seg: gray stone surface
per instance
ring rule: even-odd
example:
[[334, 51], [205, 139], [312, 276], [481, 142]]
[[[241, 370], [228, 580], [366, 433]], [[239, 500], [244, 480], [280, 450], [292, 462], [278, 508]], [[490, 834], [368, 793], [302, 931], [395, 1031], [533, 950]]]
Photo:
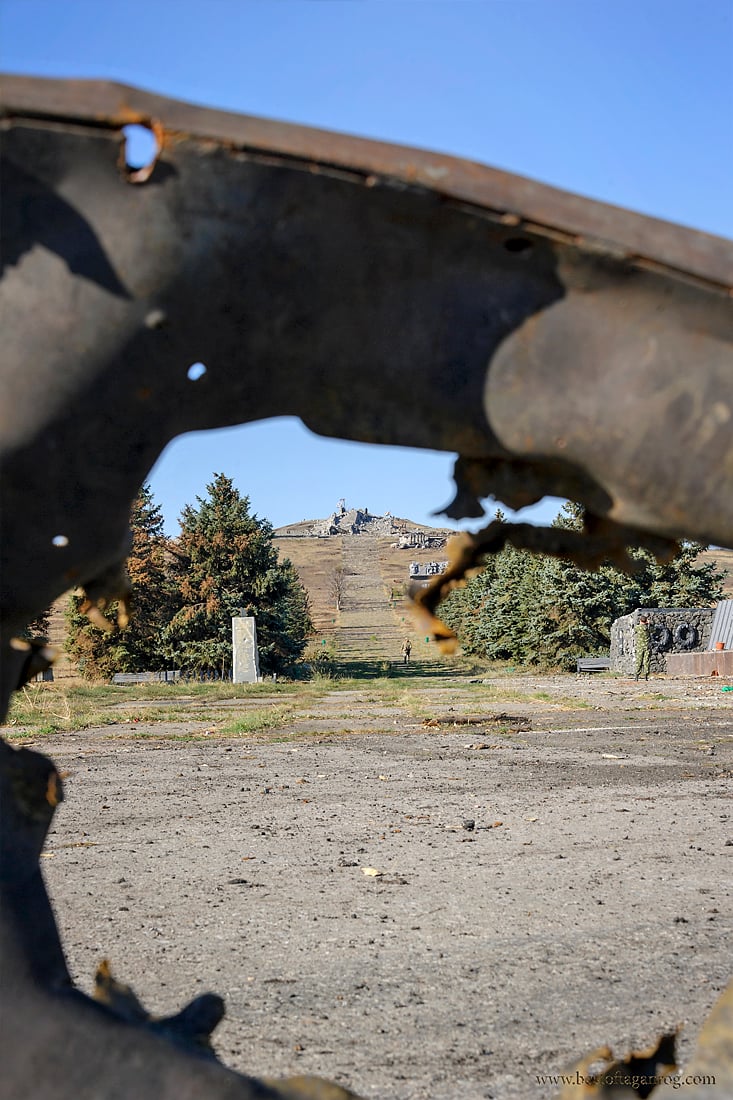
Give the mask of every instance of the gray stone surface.
[[232, 679], [234, 683], [254, 683], [259, 681], [260, 675], [256, 625], [255, 617], [232, 617], [233, 664], [232, 669]]
[[612, 670], [634, 676], [636, 664], [636, 652], [634, 630], [641, 616], [647, 616], [652, 639], [652, 652], [649, 670], [653, 673], [666, 673], [666, 654], [698, 652], [707, 649], [715, 608], [640, 608], [631, 614], [618, 619], [612, 624], [610, 652]]

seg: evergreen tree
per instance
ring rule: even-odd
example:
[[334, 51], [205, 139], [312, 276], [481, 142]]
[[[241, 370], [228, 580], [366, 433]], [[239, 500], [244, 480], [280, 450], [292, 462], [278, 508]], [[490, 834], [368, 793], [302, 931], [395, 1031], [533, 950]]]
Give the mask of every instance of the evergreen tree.
[[154, 501], [150, 487], [144, 484], [133, 504], [130, 520], [132, 537], [132, 547], [126, 565], [131, 587], [129, 624], [121, 631], [114, 627], [119, 606], [113, 602], [103, 615], [110, 623], [110, 633], [97, 629], [80, 610], [82, 596], [72, 596], [67, 613], [68, 635], [66, 648], [76, 659], [83, 675], [89, 678], [108, 677], [117, 671], [156, 671], [166, 668], [166, 659], [162, 643], [162, 633], [176, 609], [176, 591], [170, 579], [169, 551], [160, 508]]
[[[528, 634], [525, 626], [535, 609], [539, 560], [536, 556], [507, 544], [499, 552], [484, 558], [484, 571], [468, 582], [466, 586], [453, 592], [441, 606], [439, 614], [458, 635], [465, 652], [498, 660], [522, 661], [527, 655]], [[501, 511], [496, 511], [495, 520], [501, 522], [506, 518]]]
[[[722, 597], [722, 576], [711, 562], [698, 567], [694, 562], [705, 548], [697, 543], [683, 542], [677, 555], [668, 564], [660, 565], [646, 550], [630, 550], [640, 567], [637, 573], [629, 576], [607, 563], [591, 573], [566, 560], [519, 551], [508, 545], [488, 560], [487, 572], [470, 580], [464, 589], [452, 593], [439, 612], [458, 635], [465, 650], [471, 654], [517, 662], [573, 668], [578, 656], [597, 655], [608, 651], [612, 621], [638, 608], [709, 606]], [[585, 514], [581, 506], [567, 502], [553, 525], [581, 531]]]
[[241, 496], [227, 476], [216, 473], [205, 498], [197, 498], [198, 508], [187, 504], [181, 516], [181, 534], [174, 547], [174, 575], [179, 586], [180, 608], [166, 629], [166, 649], [177, 666], [192, 671], [212, 670], [224, 675], [232, 663], [231, 618], [240, 615], [255, 616], [262, 672], [280, 672], [301, 656], [312, 628], [307, 596], [289, 559], [280, 564], [270, 523], [250, 513], [249, 498]]
[[658, 607], [706, 607], [722, 598], [722, 584], [725, 574], [718, 571], [714, 562], [696, 565], [696, 559], [709, 547], [693, 541], [683, 541], [679, 551], [671, 561], [660, 565], [648, 552], [633, 549], [632, 556], [643, 565], [637, 580], [644, 593], [644, 601], [639, 601], [635, 606]]

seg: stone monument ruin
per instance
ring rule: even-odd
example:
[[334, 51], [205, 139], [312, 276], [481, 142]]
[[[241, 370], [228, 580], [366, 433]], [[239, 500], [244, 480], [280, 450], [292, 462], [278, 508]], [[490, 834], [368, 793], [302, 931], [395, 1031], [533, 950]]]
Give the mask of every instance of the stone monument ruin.
[[630, 676], [634, 675], [636, 664], [635, 628], [642, 616], [648, 619], [652, 650], [650, 664], [650, 673], [665, 673], [667, 669], [667, 655], [704, 651], [708, 647], [715, 608], [641, 608], [614, 621], [611, 628], [610, 656], [612, 670]]

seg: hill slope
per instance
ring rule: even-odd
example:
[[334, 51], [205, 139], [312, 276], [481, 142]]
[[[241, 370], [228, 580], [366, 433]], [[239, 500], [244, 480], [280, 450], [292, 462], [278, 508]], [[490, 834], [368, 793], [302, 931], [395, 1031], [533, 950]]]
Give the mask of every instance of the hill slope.
[[[411, 561], [444, 560], [445, 548], [417, 549], [397, 549], [393, 537], [345, 534], [322, 538], [276, 538], [275, 543], [282, 558], [290, 558], [310, 596], [311, 611], [319, 641], [325, 641], [335, 652], [339, 660], [350, 662], [400, 662], [402, 641], [409, 636], [413, 647], [411, 662], [446, 667], [433, 642], [418, 630], [411, 614], [405, 595]], [[337, 569], [343, 569], [343, 588], [340, 610], [336, 610], [332, 584]]]
[[[290, 557], [308, 593], [318, 642], [325, 640], [343, 661], [399, 661], [402, 641], [408, 635], [413, 643], [412, 661], [447, 668], [432, 642], [426, 643], [424, 634], [417, 630], [406, 601], [400, 596], [407, 581], [410, 561], [442, 560], [445, 556], [445, 549], [395, 549], [394, 537], [340, 535], [327, 538], [275, 537], [275, 543], [281, 558]], [[719, 569], [725, 572], [724, 598], [733, 598], [733, 550], [710, 549], [701, 555], [699, 562], [714, 561]], [[51, 617], [50, 642], [62, 648], [66, 632], [64, 613], [69, 597], [68, 593], [54, 603]], [[344, 569], [344, 589], [341, 612], [336, 612], [331, 587], [333, 575], [338, 568]], [[75, 677], [77, 672], [63, 651], [54, 668], [55, 678]], [[400, 520], [406, 530], [431, 530]]]

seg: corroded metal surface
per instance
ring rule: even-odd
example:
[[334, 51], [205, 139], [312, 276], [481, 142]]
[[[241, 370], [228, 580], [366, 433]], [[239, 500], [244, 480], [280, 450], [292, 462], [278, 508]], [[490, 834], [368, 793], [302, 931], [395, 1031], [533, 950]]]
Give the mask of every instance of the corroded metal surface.
[[[733, 546], [733, 309], [733, 245], [713, 237], [573, 196], [525, 179], [453, 158], [198, 108], [114, 84], [3, 79], [0, 463], [2, 467], [0, 574], [2, 709], [39, 654], [11, 640], [33, 616], [69, 587], [84, 584], [92, 608], [123, 592], [128, 515], [132, 498], [165, 444], [181, 432], [291, 414], [326, 436], [457, 452], [455, 515], [481, 515], [479, 499], [492, 493], [514, 508], [553, 493], [585, 504], [590, 530], [571, 550], [578, 561], [619, 553], [632, 540], [665, 553], [681, 535]], [[213, 1002], [191, 1008], [162, 1037], [140, 1020], [115, 1023], [114, 1013], [72, 991], [36, 859], [57, 790], [44, 759], [3, 750], [3, 955], [18, 960], [3, 976], [19, 1012], [11, 1011], [5, 1049], [21, 1081], [32, 1057], [14, 1026], [33, 1016], [47, 1043], [48, 1081], [35, 1066], [34, 1092], [52, 1091], [62, 1065], [78, 1076], [67, 1095], [264, 1096], [272, 1093], [168, 1042], [215, 1014]], [[156, 160], [140, 172], [125, 168], [121, 127], [132, 122], [150, 125], [160, 143]], [[89, 1059], [73, 1057], [98, 1045], [108, 1051], [103, 1088], [89, 1078]], [[11, 798], [45, 777], [46, 787], [16, 819]], [[557, 533], [519, 533], [539, 550], [557, 548]], [[482, 549], [506, 536], [489, 528]], [[37, 914], [32, 937], [21, 912]], [[193, 363], [206, 364], [204, 376], [188, 375]]]
[[[180, 432], [294, 413], [320, 434], [458, 452], [456, 514], [481, 514], [477, 499], [492, 493], [514, 507], [553, 493], [582, 501], [592, 515], [651, 536], [671, 539], [682, 534], [733, 545], [733, 506], [723, 487], [732, 479], [733, 247], [725, 241], [559, 192], [537, 183], [452, 158], [197, 108], [108, 83], [34, 81], [15, 77], [3, 80], [3, 277], [0, 289], [3, 400], [0, 417], [4, 517], [24, 517], [5, 524], [0, 561], [0, 604], [9, 633], [69, 586], [105, 577], [124, 558], [129, 502], [164, 445]], [[149, 172], [131, 173], [122, 164], [122, 124], [150, 123], [161, 147]], [[208, 373], [193, 382], [186, 373], [193, 362], [204, 362]]]
[[622, 1100], [626, 1098], [651, 1096], [656, 1100], [667, 1100], [680, 1095], [689, 1100], [715, 1100], [733, 1095], [733, 982], [731, 982], [713, 1007], [700, 1032], [692, 1059], [681, 1069], [677, 1066], [676, 1044], [677, 1032], [666, 1034], [649, 1050], [635, 1052], [620, 1060], [614, 1060], [607, 1046], [591, 1053], [565, 1074], [566, 1082], [555, 1100]]

